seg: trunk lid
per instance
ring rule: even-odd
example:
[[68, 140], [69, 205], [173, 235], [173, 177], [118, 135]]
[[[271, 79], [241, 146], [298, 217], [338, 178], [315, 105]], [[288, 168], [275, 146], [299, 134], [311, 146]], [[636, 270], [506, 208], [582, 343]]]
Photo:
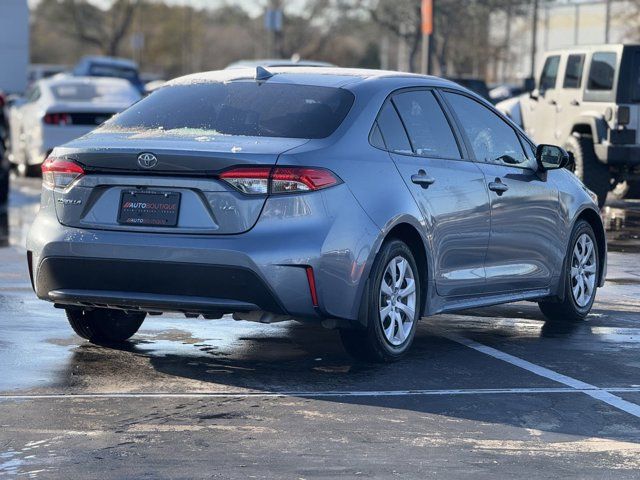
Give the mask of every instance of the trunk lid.
[[[81, 228], [166, 233], [197, 234], [237, 234], [247, 231], [257, 222], [267, 195], [244, 195], [216, 176], [222, 171], [233, 166], [275, 165], [280, 154], [307, 141], [302, 139], [226, 136], [214, 135], [210, 132], [192, 131], [168, 132], [148, 131], [95, 133], [84, 137], [56, 150], [55, 155], [72, 159], [83, 167], [86, 173], [68, 189], [55, 191], [56, 209], [60, 222], [65, 225]], [[179, 198], [179, 209], [175, 226], [122, 224], [121, 203], [131, 200], [132, 192], [151, 194], [140, 196], [146, 202], [153, 198]], [[151, 154], [155, 159], [149, 167], [139, 160], [140, 154]]]

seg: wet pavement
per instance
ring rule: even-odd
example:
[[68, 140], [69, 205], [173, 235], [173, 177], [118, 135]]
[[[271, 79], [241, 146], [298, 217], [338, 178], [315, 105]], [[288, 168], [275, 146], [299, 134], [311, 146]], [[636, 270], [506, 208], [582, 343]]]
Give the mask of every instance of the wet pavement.
[[9, 213], [0, 222], [0, 324], [0, 477], [55, 478], [442, 478], [639, 478], [640, 464], [640, 202], [612, 203], [603, 211], [611, 248], [607, 286], [600, 290], [593, 312], [585, 323], [559, 329], [544, 322], [535, 303], [521, 303], [423, 319], [409, 359], [392, 365], [356, 364], [343, 352], [335, 332], [292, 322], [268, 325], [222, 320], [195, 320], [173, 315], [148, 318], [138, 334], [120, 349], [91, 346], [74, 335], [60, 310], [36, 299], [29, 284], [23, 245], [27, 227], [37, 209], [38, 181], [21, 179], [14, 184]]

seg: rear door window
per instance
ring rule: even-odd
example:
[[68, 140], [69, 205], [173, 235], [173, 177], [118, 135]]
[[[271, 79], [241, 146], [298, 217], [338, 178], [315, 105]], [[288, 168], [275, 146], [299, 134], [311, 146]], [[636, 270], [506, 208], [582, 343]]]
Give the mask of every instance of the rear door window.
[[613, 90], [617, 59], [617, 56], [615, 52], [597, 52], [593, 54], [589, 71], [588, 84], [587, 89], [595, 91], [608, 91]]
[[395, 108], [389, 100], [384, 105], [378, 116], [377, 123], [380, 129], [381, 134], [387, 149], [392, 152], [404, 154], [413, 154], [413, 152], [405, 130]]
[[408, 134], [413, 150], [417, 155], [438, 158], [460, 159], [461, 157], [456, 140], [448, 122], [437, 100], [431, 91], [422, 90], [418, 91], [410, 91], [394, 95], [393, 99]]
[[560, 60], [560, 56], [551, 56], [546, 59], [541, 75], [540, 79], [539, 88], [542, 91], [544, 91], [555, 88]]
[[581, 83], [584, 65], [585, 55], [581, 54], [568, 55], [567, 64], [563, 84], [563, 88], [567, 88], [576, 89], [580, 87]]
[[354, 95], [346, 89], [295, 84], [261, 83], [253, 81], [237, 81], [228, 83], [208, 82], [163, 87], [131, 107], [106, 124], [105, 128], [135, 129], [148, 130], [152, 129], [188, 133], [202, 131], [208, 134], [313, 139], [325, 138], [332, 134], [344, 120], [354, 101]]

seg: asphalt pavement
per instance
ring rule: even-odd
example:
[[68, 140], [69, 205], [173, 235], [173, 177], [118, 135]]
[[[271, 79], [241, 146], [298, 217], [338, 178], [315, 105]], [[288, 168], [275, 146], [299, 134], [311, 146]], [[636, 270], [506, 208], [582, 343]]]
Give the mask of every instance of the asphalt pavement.
[[611, 248], [607, 284], [599, 291], [593, 311], [585, 322], [561, 328], [546, 324], [535, 303], [521, 303], [424, 318], [419, 326], [413, 350], [407, 359], [389, 366], [356, 363], [343, 352], [336, 332], [291, 322], [268, 325], [222, 320], [187, 319], [177, 315], [149, 316], [138, 334], [120, 349], [93, 346], [73, 334], [61, 310], [36, 299], [29, 284], [24, 247], [25, 233], [37, 210], [39, 181], [19, 179], [13, 183], [8, 214], [0, 218], [0, 477], [71, 479], [137, 478], [247, 478], [300, 479], [323, 478], [527, 478], [626, 479], [640, 476], [640, 201], [611, 203], [603, 212]]

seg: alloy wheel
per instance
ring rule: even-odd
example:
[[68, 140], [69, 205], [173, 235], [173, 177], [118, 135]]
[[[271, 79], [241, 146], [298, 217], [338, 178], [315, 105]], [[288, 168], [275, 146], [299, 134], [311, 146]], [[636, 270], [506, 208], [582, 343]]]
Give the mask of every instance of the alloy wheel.
[[592, 299], [595, 290], [597, 266], [595, 246], [591, 237], [584, 232], [578, 237], [573, 250], [571, 266], [571, 286], [573, 298], [579, 307], [584, 307], [588, 305]]
[[403, 256], [396, 256], [387, 263], [381, 282], [379, 296], [379, 318], [385, 338], [392, 346], [401, 346], [407, 339], [413, 326], [417, 303], [416, 286], [414, 273], [409, 262]]

